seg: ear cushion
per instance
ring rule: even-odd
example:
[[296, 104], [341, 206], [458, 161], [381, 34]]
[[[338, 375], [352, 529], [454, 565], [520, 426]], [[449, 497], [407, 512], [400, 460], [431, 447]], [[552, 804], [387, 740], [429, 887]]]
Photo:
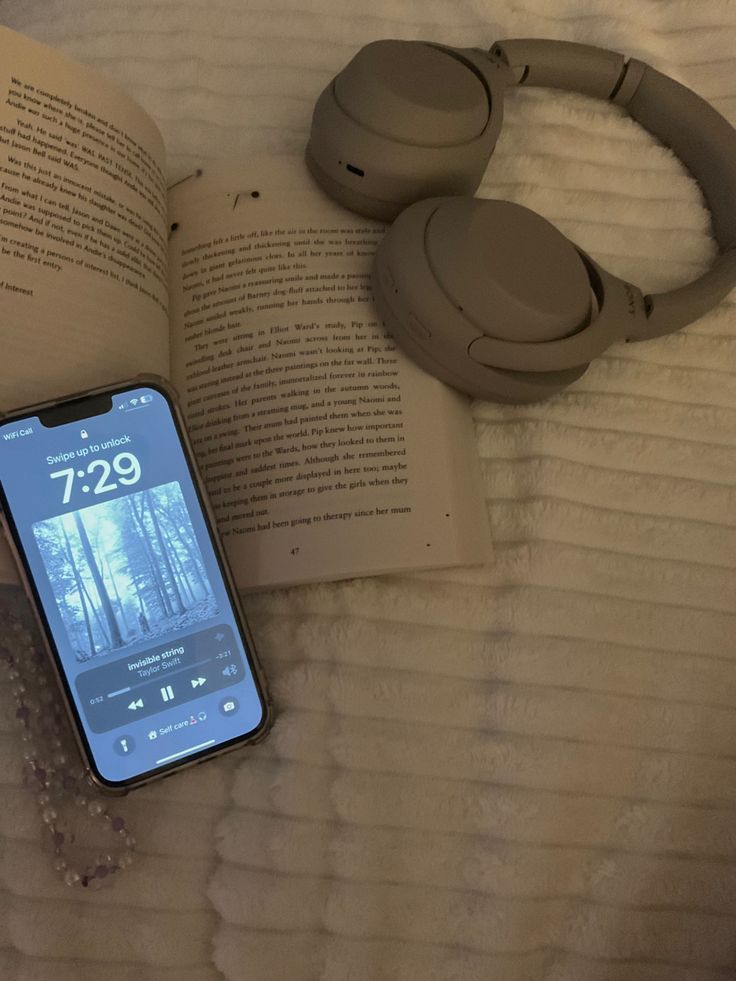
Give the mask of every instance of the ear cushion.
[[[556, 393], [579, 378], [587, 368], [589, 350], [596, 354], [610, 344], [610, 337], [580, 343], [590, 329], [594, 297], [587, 268], [575, 246], [544, 218], [519, 205], [503, 201], [466, 198], [443, 198], [419, 202], [404, 211], [389, 230], [377, 252], [373, 275], [375, 304], [388, 330], [408, 354], [434, 375], [471, 396], [505, 402], [533, 402]], [[484, 356], [485, 365], [473, 356], [473, 345], [481, 339], [497, 357], [496, 363]]]
[[426, 197], [449, 194], [472, 194], [483, 175], [501, 127], [505, 67], [476, 53], [422, 42], [384, 40], [366, 45], [320, 95], [314, 110], [306, 159], [310, 172], [327, 193], [352, 210], [382, 220], [392, 220], [406, 204]]

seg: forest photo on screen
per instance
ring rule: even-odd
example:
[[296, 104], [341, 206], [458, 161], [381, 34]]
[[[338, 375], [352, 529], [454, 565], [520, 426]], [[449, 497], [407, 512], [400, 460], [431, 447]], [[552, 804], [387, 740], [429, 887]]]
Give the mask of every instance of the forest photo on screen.
[[217, 614], [217, 606], [187, 508], [177, 481], [36, 523], [33, 530], [74, 655], [81, 663], [99, 655], [113, 653], [167, 633], [208, 621]]

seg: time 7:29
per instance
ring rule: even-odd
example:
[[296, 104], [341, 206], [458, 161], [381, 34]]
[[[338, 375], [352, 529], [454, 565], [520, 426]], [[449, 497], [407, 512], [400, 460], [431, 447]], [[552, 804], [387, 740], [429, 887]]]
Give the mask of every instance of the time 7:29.
[[[87, 475], [93, 477], [98, 470], [100, 473], [93, 490], [94, 495], [104, 494], [117, 490], [118, 482], [107, 482], [114, 471], [120, 484], [128, 486], [135, 484], [140, 480], [142, 471], [138, 458], [130, 452], [123, 452], [116, 455], [111, 464], [106, 460], [102, 459], [93, 460], [87, 465], [86, 470], [77, 472], [75, 468], [69, 468], [50, 473], [50, 479], [65, 478], [63, 505], [68, 504], [71, 499], [75, 477]], [[87, 491], [91, 488], [85, 486], [83, 490]]]

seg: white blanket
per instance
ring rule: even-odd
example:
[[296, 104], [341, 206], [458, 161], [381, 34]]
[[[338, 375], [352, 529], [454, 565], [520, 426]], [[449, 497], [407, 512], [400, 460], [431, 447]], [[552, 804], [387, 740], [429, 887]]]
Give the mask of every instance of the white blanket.
[[[736, 295], [678, 336], [613, 349], [570, 391], [545, 404], [519, 408], [476, 403], [474, 411], [496, 553], [489, 567], [330, 584], [251, 596], [246, 602], [280, 714], [267, 743], [135, 794], [122, 806], [140, 841], [140, 860], [111, 888], [89, 895], [59, 885], [40, 847], [35, 806], [20, 782], [20, 743], [5, 690], [0, 738], [0, 977], [22, 981], [456, 981], [721, 981], [736, 974]], [[729, 0], [458, 0], [451, 2], [248, 0], [4, 0], [2, 21], [96, 66], [132, 93], [162, 125], [174, 176], [207, 159], [262, 150], [302, 152], [314, 98], [358, 46], [378, 36], [417, 37], [483, 47], [502, 36], [546, 36], [598, 43], [646, 60], [697, 90], [736, 123], [736, 4]], [[503, 133], [481, 192], [532, 205], [615, 272], [655, 291], [694, 277], [715, 252], [698, 189], [674, 159], [615, 108], [541, 89], [510, 95]]]

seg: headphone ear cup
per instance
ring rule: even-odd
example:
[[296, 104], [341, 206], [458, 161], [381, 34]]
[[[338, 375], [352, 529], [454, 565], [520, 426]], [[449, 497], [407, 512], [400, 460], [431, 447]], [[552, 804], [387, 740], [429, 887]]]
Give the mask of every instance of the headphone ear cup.
[[[379, 245], [373, 268], [374, 302], [385, 325], [406, 353], [437, 378], [474, 397], [512, 403], [536, 402], [557, 393], [582, 376], [588, 365], [588, 359], [575, 359], [573, 344], [569, 364], [559, 352], [558, 342], [583, 335], [591, 321], [594, 300], [588, 269], [574, 245], [545, 219], [530, 210], [509, 202], [457, 197], [421, 201], [404, 210]], [[481, 340], [499, 360], [475, 357], [475, 347]]]
[[506, 70], [502, 64], [470, 50], [454, 49], [428, 43], [386, 40], [364, 46], [321, 94], [315, 106], [306, 157], [309, 170], [326, 192], [346, 207], [379, 220], [391, 221], [407, 203], [434, 195], [474, 193], [482, 177], [500, 131]]

